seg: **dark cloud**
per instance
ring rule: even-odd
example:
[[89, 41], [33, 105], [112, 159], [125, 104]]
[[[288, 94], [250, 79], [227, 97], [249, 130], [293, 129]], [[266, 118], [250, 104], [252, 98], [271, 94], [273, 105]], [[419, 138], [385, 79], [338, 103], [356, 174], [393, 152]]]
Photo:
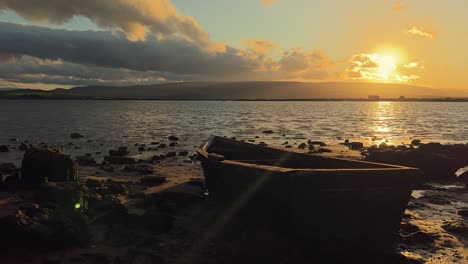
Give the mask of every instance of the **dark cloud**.
[[60, 59], [71, 62], [113, 68], [123, 68], [141, 71], [162, 71], [183, 74], [220, 74], [234, 72], [243, 72], [251, 70], [255, 66], [255, 62], [237, 55], [237, 49], [228, 47], [225, 52], [215, 52], [205, 51], [192, 43], [183, 39], [174, 37], [162, 40], [150, 38], [143, 42], [133, 42], [116, 34], [100, 31], [83, 31], [55, 30], [47, 28], [34, 26], [26, 26], [10, 23], [0, 22], [0, 53], [14, 55], [27, 55], [43, 59], [55, 60]]

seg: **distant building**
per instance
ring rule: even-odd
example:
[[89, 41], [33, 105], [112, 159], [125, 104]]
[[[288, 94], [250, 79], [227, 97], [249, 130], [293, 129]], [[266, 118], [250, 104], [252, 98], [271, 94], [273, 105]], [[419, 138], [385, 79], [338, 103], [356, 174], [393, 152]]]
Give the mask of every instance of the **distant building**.
[[380, 96], [376, 95], [369, 95], [368, 98], [368, 100], [380, 100]]
[[401, 96], [397, 99], [402, 100], [406, 100], [405, 96]]

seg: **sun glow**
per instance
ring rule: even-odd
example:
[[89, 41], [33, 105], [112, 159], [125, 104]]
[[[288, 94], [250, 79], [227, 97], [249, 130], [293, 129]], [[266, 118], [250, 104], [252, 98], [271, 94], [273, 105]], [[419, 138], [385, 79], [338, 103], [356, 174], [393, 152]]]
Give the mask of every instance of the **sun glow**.
[[390, 55], [381, 55], [376, 57], [376, 62], [378, 65], [377, 71], [381, 78], [385, 80], [389, 80], [389, 79], [392, 75], [396, 74], [397, 66], [396, 58], [394, 56]]

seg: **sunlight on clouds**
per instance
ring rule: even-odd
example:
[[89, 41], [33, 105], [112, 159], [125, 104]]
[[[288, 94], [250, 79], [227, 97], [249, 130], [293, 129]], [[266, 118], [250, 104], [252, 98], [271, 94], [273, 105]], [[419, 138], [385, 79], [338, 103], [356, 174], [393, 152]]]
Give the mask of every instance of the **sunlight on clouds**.
[[404, 31], [407, 34], [417, 35], [419, 36], [428, 38], [433, 39], [437, 36], [437, 33], [431, 26], [427, 25], [421, 24], [419, 25], [414, 25], [408, 29]]
[[421, 69], [418, 62], [413, 62], [403, 63], [401, 58], [397, 55], [389, 53], [375, 53], [371, 54], [359, 54], [352, 56], [349, 62], [351, 64], [346, 70], [348, 79], [372, 81], [393, 82], [407, 82], [421, 78], [418, 75], [406, 72], [407, 70], [416, 68]]
[[400, 2], [402, 1], [398, 1], [393, 5], [392, 10], [395, 12], [400, 12], [404, 10], [404, 5]]

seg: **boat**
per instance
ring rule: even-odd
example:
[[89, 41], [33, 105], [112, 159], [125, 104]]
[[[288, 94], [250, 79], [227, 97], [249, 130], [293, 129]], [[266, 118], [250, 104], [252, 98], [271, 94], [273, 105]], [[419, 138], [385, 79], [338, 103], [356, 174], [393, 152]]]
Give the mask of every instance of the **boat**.
[[272, 222], [296, 241], [305, 241], [305, 244], [318, 246], [322, 249], [339, 247], [360, 250], [374, 251], [389, 247], [399, 226], [414, 186], [419, 183], [418, 170], [414, 168], [395, 165], [313, 155], [262, 146], [217, 136], [212, 136], [198, 150], [198, 155], [202, 165], [210, 199], [214, 200], [228, 210], [237, 209], [243, 210], [241, 215], [248, 215], [248, 219], [262, 219], [257, 222], [268, 224]]

